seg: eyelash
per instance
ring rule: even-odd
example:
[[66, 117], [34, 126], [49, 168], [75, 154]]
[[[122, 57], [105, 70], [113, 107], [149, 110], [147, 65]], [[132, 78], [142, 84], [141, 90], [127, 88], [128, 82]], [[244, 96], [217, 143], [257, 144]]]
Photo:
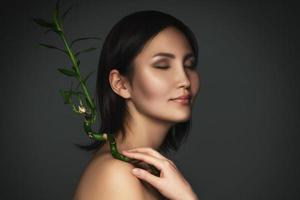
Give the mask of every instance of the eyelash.
[[[169, 67], [169, 65], [164, 65], [166, 66], [155, 66], [156, 68], [163, 69], [168, 69]], [[187, 68], [191, 68], [192, 69], [196, 68], [196, 64], [194, 63], [190, 66], [186, 66]]]

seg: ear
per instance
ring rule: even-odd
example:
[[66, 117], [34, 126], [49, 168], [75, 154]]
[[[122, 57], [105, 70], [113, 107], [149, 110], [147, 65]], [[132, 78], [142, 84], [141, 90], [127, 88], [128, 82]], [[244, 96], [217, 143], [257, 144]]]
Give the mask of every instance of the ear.
[[120, 74], [118, 70], [114, 69], [110, 71], [109, 78], [110, 85], [113, 91], [120, 96], [126, 99], [131, 97], [130, 94], [130, 88], [126, 78]]

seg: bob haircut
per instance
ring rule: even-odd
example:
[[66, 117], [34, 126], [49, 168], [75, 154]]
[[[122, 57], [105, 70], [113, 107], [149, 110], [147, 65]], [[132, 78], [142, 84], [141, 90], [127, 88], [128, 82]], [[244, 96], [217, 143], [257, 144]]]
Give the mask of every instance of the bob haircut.
[[[104, 42], [101, 53], [98, 68], [96, 86], [96, 97], [101, 119], [100, 133], [114, 134], [115, 132], [120, 131], [122, 138], [126, 137], [125, 132], [125, 116], [131, 117], [129, 113], [124, 99], [113, 91], [110, 85], [109, 78], [109, 74], [112, 69], [118, 70], [120, 74], [126, 77], [132, 85], [134, 70], [133, 62], [135, 58], [142, 50], [145, 44], [158, 34], [161, 31], [167, 27], [172, 26], [181, 31], [186, 37], [191, 47], [195, 57], [196, 67], [198, 62], [198, 46], [196, 37], [193, 33], [183, 22], [168, 14], [159, 11], [151, 10], [143, 10], [128, 15], [123, 18], [111, 29]], [[181, 144], [187, 137], [190, 130], [191, 120], [188, 121], [177, 123], [170, 128], [164, 141], [158, 150], [163, 153], [167, 153], [171, 150], [178, 151]], [[89, 151], [95, 151], [99, 148], [102, 147], [105, 141], [95, 141], [88, 145], [76, 145], [80, 148]]]

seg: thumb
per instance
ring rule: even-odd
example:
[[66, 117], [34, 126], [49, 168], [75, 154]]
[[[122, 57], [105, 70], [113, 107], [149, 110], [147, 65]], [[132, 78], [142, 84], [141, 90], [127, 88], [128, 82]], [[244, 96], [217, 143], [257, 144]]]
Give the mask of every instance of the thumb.
[[139, 168], [134, 168], [133, 170], [132, 168], [132, 173], [139, 178], [146, 181], [152, 185], [156, 187], [158, 186], [159, 181], [159, 177], [157, 177], [153, 175], [147, 171]]

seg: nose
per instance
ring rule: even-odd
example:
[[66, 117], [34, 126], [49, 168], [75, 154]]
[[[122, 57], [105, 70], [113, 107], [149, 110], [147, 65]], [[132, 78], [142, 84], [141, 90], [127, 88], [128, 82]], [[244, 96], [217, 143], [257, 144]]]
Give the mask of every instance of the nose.
[[182, 87], [186, 88], [190, 88], [191, 83], [187, 72], [186, 71], [185, 67], [183, 66], [178, 69], [178, 73], [176, 75], [177, 80], [178, 84], [179, 89], [180, 88]]

